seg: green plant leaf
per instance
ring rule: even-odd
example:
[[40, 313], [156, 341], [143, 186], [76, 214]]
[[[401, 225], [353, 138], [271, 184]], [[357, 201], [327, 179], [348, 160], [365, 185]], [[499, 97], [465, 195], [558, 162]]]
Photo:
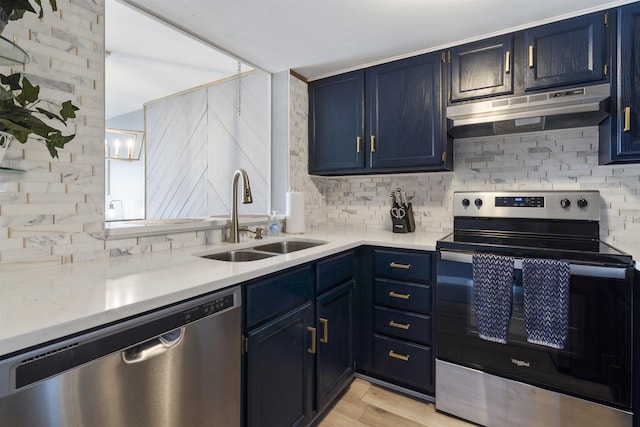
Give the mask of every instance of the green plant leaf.
[[22, 18], [25, 12], [29, 12], [36, 13], [29, 0], [1, 0], [0, 4], [3, 8], [5, 12], [9, 17], [10, 20], [17, 20]]
[[63, 148], [65, 144], [72, 140], [75, 136], [75, 134], [70, 135], [66, 136], [63, 135], [58, 131], [49, 136], [46, 142], [46, 145], [52, 157], [57, 158], [58, 156], [57, 148]]
[[25, 102], [20, 104], [24, 105], [36, 102], [38, 99], [40, 87], [38, 86], [33, 86], [29, 80], [25, 77], [23, 77], [22, 82], [22, 89], [21, 93], [16, 97], [21, 99]]
[[73, 105], [71, 101], [69, 100], [64, 102], [63, 102], [61, 106], [60, 115], [65, 123], [67, 119], [72, 118], [76, 118], [75, 110], [76, 111], [80, 110], [77, 106]]
[[0, 74], [0, 83], [1, 83], [8, 86], [11, 90], [16, 91], [21, 89], [20, 82], [21, 74], [19, 73], [15, 73], [8, 76], [7, 76]]
[[48, 118], [51, 119], [55, 119], [62, 122], [66, 124], [63, 119], [56, 114], [48, 111], [42, 108], [38, 107], [36, 107], [36, 110], [40, 113], [44, 115]]
[[[38, 106], [40, 86], [35, 86], [25, 77], [19, 73], [7, 76], [0, 74], [0, 130], [12, 134], [18, 142], [25, 143], [30, 137], [39, 140], [46, 145], [51, 157], [58, 158], [57, 149], [61, 148], [75, 137], [75, 134], [63, 135], [61, 131], [44, 122], [43, 119], [56, 120], [66, 125], [68, 119], [77, 117], [75, 112], [79, 110], [70, 100], [62, 103], [58, 114]], [[0, 0], [0, 5], [4, 5], [6, 1], [16, 1], [14, 0]], [[51, 0], [53, 8], [56, 0]]]
[[26, 128], [19, 124], [9, 120], [4, 119], [3, 117], [0, 117], [0, 124], [3, 127], [3, 131], [7, 132], [11, 134], [21, 143], [26, 143], [31, 129]]

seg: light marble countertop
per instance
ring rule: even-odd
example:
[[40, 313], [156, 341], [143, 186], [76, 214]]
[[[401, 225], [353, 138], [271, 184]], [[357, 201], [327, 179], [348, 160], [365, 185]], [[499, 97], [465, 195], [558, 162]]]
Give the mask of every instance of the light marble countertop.
[[[415, 233], [402, 234], [382, 231], [350, 232], [316, 232], [299, 235], [285, 235], [236, 244], [224, 243], [170, 251], [110, 258], [103, 261], [44, 267], [26, 266], [22, 269], [0, 270], [0, 357], [21, 350], [152, 310], [187, 299], [198, 296], [284, 269], [363, 245], [375, 245], [411, 249], [434, 250], [436, 242], [443, 234]], [[234, 263], [206, 259], [193, 255], [249, 247], [274, 241], [292, 239], [324, 240], [329, 243], [312, 248], [257, 261]]]

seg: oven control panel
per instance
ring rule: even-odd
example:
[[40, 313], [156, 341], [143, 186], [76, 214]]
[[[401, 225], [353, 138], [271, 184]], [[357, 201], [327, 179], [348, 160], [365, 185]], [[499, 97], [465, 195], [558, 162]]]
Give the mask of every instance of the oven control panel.
[[544, 208], [545, 204], [544, 205], [545, 197], [537, 197], [515, 196], [510, 196], [508, 197], [495, 197], [495, 206], [512, 207], [531, 207]]
[[454, 201], [453, 208], [454, 217], [480, 217], [513, 218], [560, 219], [570, 219], [594, 221], [600, 221], [600, 199], [599, 192], [590, 190], [584, 191], [568, 191], [499, 191], [491, 192], [481, 191], [475, 192], [471, 191], [455, 192], [453, 197]]

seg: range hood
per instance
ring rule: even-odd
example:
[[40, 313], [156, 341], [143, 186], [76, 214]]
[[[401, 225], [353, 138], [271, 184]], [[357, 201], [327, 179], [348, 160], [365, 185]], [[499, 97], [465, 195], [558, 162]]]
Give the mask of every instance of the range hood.
[[463, 138], [517, 133], [598, 125], [609, 115], [610, 101], [610, 83], [556, 91], [474, 102], [447, 107], [448, 133], [455, 138]]

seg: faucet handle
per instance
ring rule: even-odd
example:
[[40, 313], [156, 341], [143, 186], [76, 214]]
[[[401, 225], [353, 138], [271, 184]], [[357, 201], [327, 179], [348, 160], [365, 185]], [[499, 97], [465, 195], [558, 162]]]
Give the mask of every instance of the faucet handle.
[[263, 238], [262, 233], [265, 229], [260, 227], [256, 227], [255, 231], [254, 231], [250, 229], [246, 226], [243, 226], [238, 229], [241, 232], [248, 232], [254, 234], [255, 234], [255, 239], [261, 239]]
[[261, 239], [263, 238], [262, 233], [264, 230], [264, 229], [260, 227], [256, 227], [255, 235], [256, 233], [255, 239]]

